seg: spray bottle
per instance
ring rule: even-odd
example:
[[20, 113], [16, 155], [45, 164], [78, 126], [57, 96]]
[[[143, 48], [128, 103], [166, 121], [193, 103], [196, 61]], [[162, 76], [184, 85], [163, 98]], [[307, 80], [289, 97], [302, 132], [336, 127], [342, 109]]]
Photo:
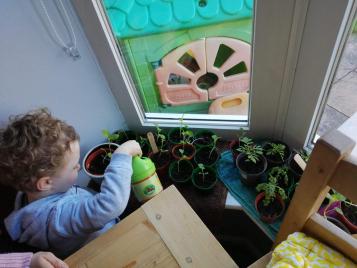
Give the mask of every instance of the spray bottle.
[[154, 164], [150, 158], [144, 157], [135, 156], [132, 161], [132, 165], [133, 171], [131, 183], [133, 191], [136, 197], [140, 202], [144, 202], [150, 199], [155, 196], [163, 190], [161, 183], [156, 173], [156, 169]]

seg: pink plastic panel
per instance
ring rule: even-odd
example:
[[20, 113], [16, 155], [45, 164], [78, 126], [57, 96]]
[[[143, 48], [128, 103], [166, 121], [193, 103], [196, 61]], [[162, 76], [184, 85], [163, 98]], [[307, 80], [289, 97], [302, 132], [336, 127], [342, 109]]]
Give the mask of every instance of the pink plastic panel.
[[[236, 39], [223, 37], [212, 37], [206, 39], [206, 44], [207, 64], [206, 68], [207, 72], [214, 73], [218, 78], [218, 82], [213, 87], [209, 88], [209, 99], [214, 99], [240, 92], [245, 92], [249, 89], [250, 73], [250, 62], [251, 58], [250, 54], [250, 45], [242, 41]], [[233, 50], [233, 54], [219, 67], [215, 67], [214, 64], [221, 43]], [[225, 76], [224, 73], [228, 71], [238, 64], [243, 64], [246, 68], [246, 72], [234, 74], [229, 76]]]
[[[162, 60], [162, 66], [155, 70], [157, 80], [157, 84], [159, 88], [162, 102], [163, 104], [180, 105], [208, 101], [208, 94], [207, 90], [202, 90], [196, 85], [197, 79], [206, 73], [206, 64], [205, 41], [203, 38], [202, 40], [198, 40], [177, 48], [165, 56]], [[180, 58], [186, 53], [195, 59], [198, 65], [199, 69], [194, 72], [180, 63], [179, 62]], [[169, 82], [170, 74], [184, 78], [185, 83], [171, 84]]]

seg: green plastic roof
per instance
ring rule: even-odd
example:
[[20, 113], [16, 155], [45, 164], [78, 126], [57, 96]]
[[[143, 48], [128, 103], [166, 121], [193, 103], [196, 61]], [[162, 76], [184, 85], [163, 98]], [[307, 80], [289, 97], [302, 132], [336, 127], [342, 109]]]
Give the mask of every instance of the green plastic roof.
[[104, 0], [104, 4], [106, 9], [116, 37], [121, 38], [125, 38], [165, 32], [211, 24], [232, 20], [250, 18], [252, 18], [253, 0]]

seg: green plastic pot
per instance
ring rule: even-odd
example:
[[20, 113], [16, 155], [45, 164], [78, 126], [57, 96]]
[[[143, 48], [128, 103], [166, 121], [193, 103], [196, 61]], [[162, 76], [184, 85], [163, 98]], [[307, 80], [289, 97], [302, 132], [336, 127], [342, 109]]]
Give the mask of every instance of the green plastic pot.
[[[170, 164], [169, 169], [169, 175], [171, 180], [178, 183], [185, 183], [191, 180], [193, 171], [194, 170], [193, 166], [189, 160], [177, 160], [179, 161], [174, 161]], [[190, 175], [185, 178], [186, 177], [182, 177], [182, 179], [178, 179], [173, 176], [174, 169], [176, 169], [179, 162], [180, 162], [180, 168], [190, 169], [191, 170]], [[185, 165], [187, 166], [182, 166]]]
[[215, 179], [210, 185], [206, 187], [198, 185], [196, 181], [199, 174], [200, 170], [199, 168], [194, 169], [192, 176], [192, 184], [198, 189], [204, 191], [208, 191], [212, 189], [213, 189], [217, 182], [217, 177], [216, 170], [214, 168], [210, 167], [204, 167], [210, 172], [214, 174], [215, 178]]

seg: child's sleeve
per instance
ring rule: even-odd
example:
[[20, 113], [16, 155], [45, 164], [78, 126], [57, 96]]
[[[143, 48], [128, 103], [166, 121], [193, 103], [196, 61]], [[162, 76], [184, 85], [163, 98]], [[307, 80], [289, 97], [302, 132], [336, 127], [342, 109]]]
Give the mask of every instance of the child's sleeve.
[[101, 192], [90, 198], [79, 199], [67, 202], [57, 209], [56, 213], [55, 213], [57, 229], [62, 235], [88, 235], [88, 232], [93, 232], [102, 228], [109, 222], [119, 216], [126, 208], [130, 195], [132, 168], [132, 158], [130, 155], [122, 154], [113, 154], [111, 161], [106, 170], [104, 175], [104, 179], [101, 186]]
[[0, 254], [0, 268], [4, 267], [9, 268], [26, 268], [30, 267], [31, 259], [33, 255], [33, 253], [29, 253], [31, 252], [27, 253], [14, 253], [4, 254]]

